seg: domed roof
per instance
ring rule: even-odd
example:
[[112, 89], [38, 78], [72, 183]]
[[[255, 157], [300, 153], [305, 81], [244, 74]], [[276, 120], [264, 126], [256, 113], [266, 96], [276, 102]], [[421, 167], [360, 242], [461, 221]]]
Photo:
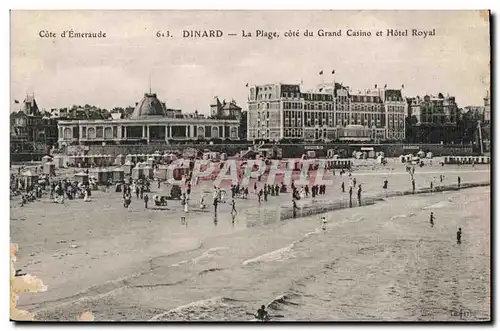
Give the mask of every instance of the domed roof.
[[132, 114], [131, 118], [138, 118], [150, 116], [166, 116], [163, 104], [158, 100], [156, 93], [145, 93], [144, 97], [141, 100], [137, 105]]

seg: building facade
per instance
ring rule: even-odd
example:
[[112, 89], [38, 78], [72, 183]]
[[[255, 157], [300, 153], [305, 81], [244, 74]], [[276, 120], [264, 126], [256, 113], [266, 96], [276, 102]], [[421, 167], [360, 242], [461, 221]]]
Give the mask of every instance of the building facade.
[[323, 83], [310, 91], [302, 91], [300, 84], [285, 84], [280, 83], [252, 86], [249, 90], [247, 130], [247, 139], [252, 141], [262, 139], [276, 141], [283, 139], [298, 139], [308, 141], [320, 140], [324, 141], [339, 140], [383, 140], [390, 139], [403, 140], [405, 135], [405, 124], [404, 118], [407, 111], [407, 103], [400, 90], [375, 89], [362, 94], [351, 94], [348, 87], [338, 83]]
[[10, 113], [10, 138], [11, 152], [20, 152], [43, 151], [57, 142], [57, 121], [49, 115], [51, 113], [46, 113], [40, 110], [33, 95], [28, 95], [20, 105], [19, 110], [15, 110]]
[[234, 100], [230, 102], [226, 102], [226, 100], [220, 101], [218, 97], [214, 97], [214, 98], [210, 106], [211, 110], [211, 117], [221, 119], [225, 118], [241, 120], [242, 114], [242, 108], [238, 106]]
[[410, 138], [409, 142], [418, 143], [456, 143], [461, 142], [461, 138], [460, 129], [457, 124], [460, 118], [460, 112], [453, 96], [444, 96], [441, 92], [436, 96], [426, 95], [423, 97], [415, 97], [408, 100], [408, 115], [410, 119], [410, 123], [411, 127], [407, 132]]
[[235, 119], [216, 119], [206, 118], [197, 112], [192, 114], [183, 114], [181, 110], [166, 109], [165, 104], [160, 101], [155, 93], [146, 93], [134, 110], [131, 116], [127, 118], [118, 118], [91, 120], [62, 120], [58, 122], [59, 143], [61, 147], [65, 145], [118, 144], [133, 144], [166, 143], [175, 141], [225, 139], [238, 140], [239, 121]]

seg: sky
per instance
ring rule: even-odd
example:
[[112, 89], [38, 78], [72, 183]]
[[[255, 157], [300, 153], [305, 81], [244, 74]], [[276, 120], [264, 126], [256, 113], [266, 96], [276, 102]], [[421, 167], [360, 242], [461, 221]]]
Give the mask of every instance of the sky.
[[[109, 109], [134, 105], [150, 87], [169, 108], [208, 113], [214, 96], [228, 100], [235, 99], [245, 110], [248, 92], [246, 85], [274, 83], [303, 83], [304, 88], [312, 88], [320, 83], [335, 80], [351, 87], [354, 92], [388, 84], [388, 88], [400, 88], [404, 83], [404, 95], [411, 96], [440, 93], [454, 95], [460, 107], [483, 104], [483, 99], [490, 86], [490, 41], [488, 16], [478, 11], [107, 11], [11, 11], [11, 111], [19, 109], [13, 100], [23, 100], [27, 93], [34, 94], [40, 108], [47, 109], [89, 104]], [[59, 33], [71, 29], [80, 32], [106, 32], [108, 38], [98, 39], [40, 38], [40, 30]], [[386, 37], [386, 29], [409, 29], [436, 30], [436, 37]], [[182, 30], [221, 29], [224, 33], [223, 38], [182, 38]], [[255, 37], [255, 30], [276, 31], [281, 36], [271, 39]], [[347, 37], [347, 29], [371, 31], [372, 37]], [[342, 37], [318, 37], [318, 29], [329, 31], [342, 30]], [[285, 32], [299, 30], [301, 37], [284, 37]], [[174, 36], [169, 38], [156, 36], [157, 31], [168, 31]], [[251, 38], [241, 37], [242, 30], [253, 33]], [[302, 36], [306, 29], [314, 33], [313, 37]], [[376, 31], [382, 31], [384, 36], [376, 37]], [[324, 76], [317, 75], [323, 69]], [[335, 69], [335, 78], [330, 74]]]

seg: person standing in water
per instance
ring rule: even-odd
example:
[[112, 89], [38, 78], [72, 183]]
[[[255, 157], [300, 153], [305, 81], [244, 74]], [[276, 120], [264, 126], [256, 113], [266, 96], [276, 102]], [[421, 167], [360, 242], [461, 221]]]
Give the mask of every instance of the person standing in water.
[[461, 228], [459, 228], [456, 234], [457, 243], [460, 244], [461, 242], [462, 232]]
[[432, 228], [434, 226], [434, 222], [435, 218], [433, 212], [431, 212], [430, 215], [430, 222]]
[[321, 219], [321, 229], [324, 231], [326, 231], [327, 227], [327, 221], [325, 216], [324, 215]]

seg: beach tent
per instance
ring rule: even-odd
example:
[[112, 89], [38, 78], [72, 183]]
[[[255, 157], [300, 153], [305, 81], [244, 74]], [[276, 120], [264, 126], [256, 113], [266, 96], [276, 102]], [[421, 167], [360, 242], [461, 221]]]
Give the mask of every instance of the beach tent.
[[122, 154], [120, 154], [116, 156], [114, 164], [117, 165], [121, 166], [122, 165], [125, 163], [125, 156]]
[[160, 155], [159, 151], [155, 151], [154, 155], [153, 153], [152, 156], [154, 158], [155, 162], [159, 162], [161, 159], [161, 153]]
[[430, 158], [429, 159], [433, 158], [433, 153], [432, 152], [428, 152], [426, 155], [426, 158]]
[[109, 169], [103, 168], [93, 168], [95, 169], [91, 169], [90, 171], [96, 179], [98, 184], [99, 183], [104, 184], [112, 180], [113, 176], [113, 171]]
[[153, 157], [149, 157], [147, 160], [147, 164], [149, 167], [153, 167], [155, 163], [155, 159]]
[[50, 156], [46, 155], [42, 157], [42, 165], [48, 162], [51, 162], [52, 160], [52, 158]]
[[423, 158], [427, 155], [426, 154], [424, 151], [420, 150], [417, 154], [418, 157]]
[[55, 174], [55, 164], [51, 162], [47, 162], [43, 164], [43, 174], [50, 175], [54, 176]]
[[98, 154], [96, 157], [96, 161], [95, 161], [97, 166], [100, 167], [105, 166], [105, 159], [103, 155], [102, 154]]
[[139, 163], [137, 166], [132, 169], [132, 179], [135, 180], [142, 179], [144, 176], [144, 169], [138, 167]]
[[124, 169], [124, 174], [127, 175], [131, 175], [133, 166], [133, 163], [130, 161], [126, 161], [124, 165], [122, 167], [123, 171]]
[[76, 181], [85, 185], [87, 185], [89, 182], [89, 175], [87, 173], [83, 172], [78, 172], [80, 173], [75, 174], [75, 179]]
[[167, 172], [168, 166], [161, 165], [163, 166], [159, 166], [158, 169], [154, 170], [154, 177], [162, 180], [166, 180], [167, 178]]
[[103, 162], [104, 166], [111, 166], [114, 162], [114, 161], [111, 155], [107, 154], [106, 154], [104, 155], [103, 156]]
[[144, 178], [148, 179], [152, 179], [154, 177], [154, 173], [153, 168], [148, 165], [147, 165], [142, 169], [143, 171]]
[[64, 159], [62, 155], [56, 155], [53, 160], [54, 163], [57, 168], [61, 168], [64, 167]]
[[119, 167], [112, 170], [112, 178], [113, 182], [119, 182], [124, 180], [124, 174], [125, 174], [124, 170], [120, 167]]
[[34, 184], [35, 184], [38, 182], [39, 176], [31, 171], [32, 170], [28, 170], [21, 174], [21, 176], [24, 181], [24, 188], [27, 189], [32, 188]]
[[125, 156], [125, 161], [123, 162], [132, 162], [132, 154], [128, 154]]

